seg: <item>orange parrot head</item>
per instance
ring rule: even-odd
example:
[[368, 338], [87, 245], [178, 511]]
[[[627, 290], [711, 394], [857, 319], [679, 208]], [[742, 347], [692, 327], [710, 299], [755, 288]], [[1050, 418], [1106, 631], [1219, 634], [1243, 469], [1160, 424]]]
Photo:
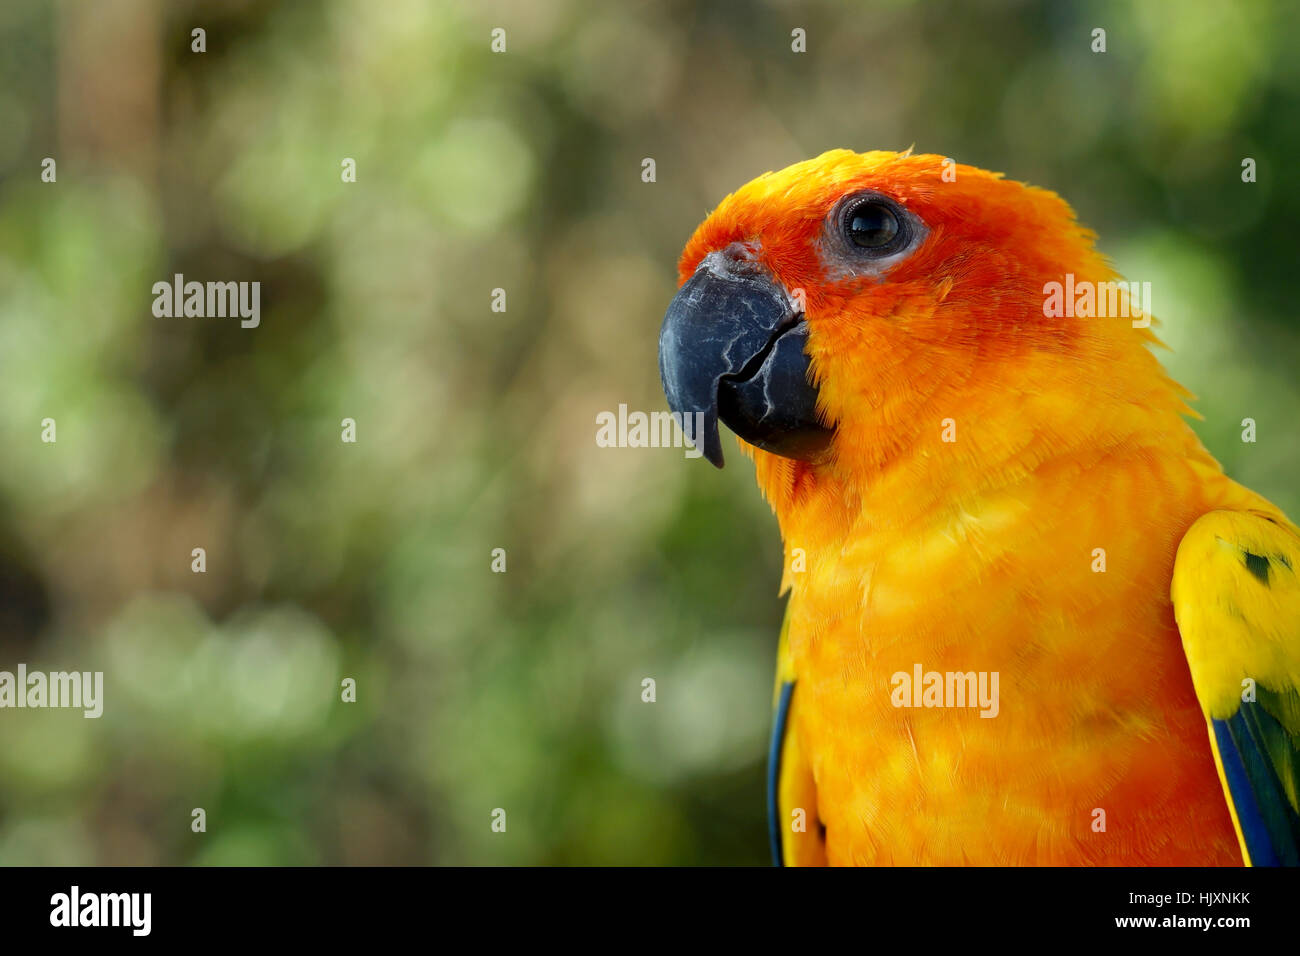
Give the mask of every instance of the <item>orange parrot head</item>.
[[1033, 402], [1026, 390], [1048, 381], [1055, 395], [1076, 395], [1083, 409], [1103, 391], [1159, 378], [1161, 391], [1173, 389], [1144, 345], [1157, 341], [1140, 321], [1082, 318], [1045, 306], [1052, 283], [1111, 283], [1116, 277], [1067, 203], [1055, 194], [934, 155], [836, 150], [756, 179], [723, 200], [694, 233], [679, 262], [681, 285], [665, 316], [660, 339], [660, 371], [670, 408], [702, 426], [687, 433], [714, 465], [723, 465], [717, 420], [725, 421], [755, 458], [769, 498], [778, 479], [788, 487], [807, 475], [835, 475], [847, 481], [869, 478], [938, 433], [943, 422], [990, 400]]

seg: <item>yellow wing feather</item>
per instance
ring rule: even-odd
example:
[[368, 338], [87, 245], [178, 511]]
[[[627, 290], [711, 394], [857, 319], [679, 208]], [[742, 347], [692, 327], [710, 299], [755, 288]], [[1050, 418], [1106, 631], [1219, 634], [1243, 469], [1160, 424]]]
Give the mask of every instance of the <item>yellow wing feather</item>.
[[[771, 824], [779, 828], [783, 863], [787, 866], [826, 866], [825, 842], [818, 810], [816, 785], [809, 756], [804, 749], [799, 723], [800, 708], [797, 691], [797, 679], [788, 645], [788, 635], [791, 615], [788, 607], [779, 641], [774, 707], [779, 716], [783, 688], [792, 688], [785, 714], [782, 738], [778, 743], [780, 761], [776, 798], [776, 819]], [[803, 811], [800, 819], [795, 816], [796, 810]]]
[[1179, 544], [1170, 593], [1196, 692], [1204, 712], [1219, 772], [1246, 863], [1300, 863], [1300, 532], [1279, 513], [1260, 510], [1223, 511], [1206, 514], [1194, 523]]

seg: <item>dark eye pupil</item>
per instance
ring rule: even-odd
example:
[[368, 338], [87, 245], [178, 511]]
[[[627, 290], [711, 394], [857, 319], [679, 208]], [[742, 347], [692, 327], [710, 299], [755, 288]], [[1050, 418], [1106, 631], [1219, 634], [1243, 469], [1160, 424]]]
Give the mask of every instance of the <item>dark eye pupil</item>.
[[901, 227], [898, 219], [894, 212], [879, 202], [867, 202], [856, 207], [851, 213], [846, 224], [848, 235], [853, 244], [861, 248], [877, 250], [887, 246], [898, 236]]

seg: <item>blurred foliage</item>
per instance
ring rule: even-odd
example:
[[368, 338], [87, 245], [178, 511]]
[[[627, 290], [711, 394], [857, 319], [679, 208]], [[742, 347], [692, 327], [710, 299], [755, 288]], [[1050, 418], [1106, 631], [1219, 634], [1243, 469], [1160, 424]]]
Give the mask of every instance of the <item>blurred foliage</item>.
[[[604, 409], [662, 409], [655, 340], [682, 244], [717, 199], [755, 175], [833, 148], [922, 148], [1053, 188], [1069, 198], [1123, 272], [1154, 283], [1171, 372], [1200, 396], [1198, 430], [1232, 474], [1300, 516], [1295, 476], [1300, 336], [1292, 294], [1300, 194], [1286, 177], [1300, 148], [1300, 7], [1293, 3], [773, 2], [754, 6], [537, 2], [5, 0], [0, 22], [0, 666], [105, 671], [105, 716], [50, 710], [0, 711], [0, 863], [764, 863], [762, 775], [777, 627], [780, 540], [740, 455], [721, 474], [673, 449], [598, 449], [594, 416]], [[150, 286], [174, 275], [262, 282], [262, 324], [152, 317]], [[339, 702], [342, 678], [358, 680], [358, 703]], [[1258, 421], [1258, 444], [1238, 440], [1245, 416]], [[342, 418], [357, 420], [358, 444], [340, 442]], [[490, 52], [491, 28], [507, 29], [507, 53]], [[57, 419], [57, 444], [38, 440], [44, 417]], [[57, 184], [39, 181], [45, 156], [58, 160]], [[1258, 183], [1240, 181], [1244, 156], [1258, 160]], [[207, 573], [190, 572], [193, 547], [207, 548]], [[792, 28], [807, 30], [808, 53], [790, 52]], [[341, 158], [357, 160], [357, 183], [340, 182]], [[657, 679], [657, 704], [641, 703], [642, 678]], [[508, 573], [489, 572], [495, 547], [507, 549]], [[207, 833], [190, 832], [193, 807], [208, 811]], [[192, 28], [207, 30], [207, 53], [190, 52]], [[656, 159], [657, 183], [641, 182], [641, 158]], [[1096, 26], [1107, 29], [1107, 53], [1089, 50]], [[507, 312], [489, 310], [492, 289], [507, 290]], [[489, 828], [496, 807], [508, 812], [507, 834]]]

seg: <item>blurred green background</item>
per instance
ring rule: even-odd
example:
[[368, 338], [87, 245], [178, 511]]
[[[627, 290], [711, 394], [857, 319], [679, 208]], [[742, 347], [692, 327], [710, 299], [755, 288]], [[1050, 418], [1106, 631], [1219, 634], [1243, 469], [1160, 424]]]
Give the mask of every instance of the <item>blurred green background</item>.
[[[948, 3], [585, 4], [574, 2], [4, 0], [0, 23], [0, 668], [104, 670], [104, 717], [87, 721], [79, 711], [0, 710], [0, 862], [10, 864], [766, 863], [762, 776], [777, 628], [780, 540], [739, 453], [721, 474], [678, 450], [597, 448], [595, 415], [618, 408], [662, 410], [655, 342], [682, 244], [716, 201], [755, 175], [833, 148], [919, 148], [1056, 189], [1071, 201], [1124, 273], [1153, 283], [1171, 371], [1199, 396], [1199, 432], [1232, 474], [1300, 517], [1297, 482], [1296, 156], [1300, 154], [1300, 6], [1292, 2]], [[262, 282], [262, 326], [244, 331], [234, 319], [155, 319], [151, 286], [179, 271], [191, 279]], [[1240, 442], [1241, 418], [1258, 421], [1258, 443]], [[57, 159], [57, 184], [40, 182], [42, 158]], [[342, 678], [357, 679], [358, 702], [340, 702]], [[357, 444], [340, 442], [342, 418], [357, 420]], [[1258, 161], [1258, 183], [1241, 182], [1242, 158]], [[192, 548], [207, 549], [207, 573], [191, 573]], [[491, 549], [506, 548], [507, 573], [491, 573]], [[57, 444], [39, 441], [44, 417], [57, 420]], [[342, 158], [357, 160], [357, 183], [341, 183]], [[1093, 27], [1107, 29], [1107, 53], [1091, 52]], [[191, 53], [192, 28], [206, 29], [207, 53]], [[791, 29], [806, 29], [807, 53], [791, 52]], [[190, 832], [194, 807], [207, 810], [207, 833]], [[492, 28], [506, 29], [506, 53], [490, 51]], [[641, 702], [643, 678], [657, 680], [657, 702]], [[493, 809], [507, 810], [507, 832], [491, 832]], [[657, 182], [641, 182], [644, 157], [656, 159]], [[494, 288], [506, 289], [507, 311], [490, 310]]]

